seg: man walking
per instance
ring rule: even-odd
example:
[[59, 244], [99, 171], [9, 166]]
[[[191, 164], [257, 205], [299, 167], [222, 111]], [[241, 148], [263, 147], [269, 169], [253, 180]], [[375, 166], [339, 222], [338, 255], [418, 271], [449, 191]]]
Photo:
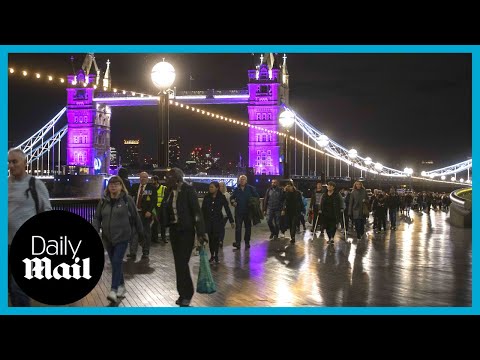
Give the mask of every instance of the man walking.
[[[22, 150], [18, 149], [11, 149], [8, 153], [8, 168], [9, 172], [8, 183], [8, 240], [9, 250], [14, 236], [20, 227], [29, 219], [38, 213], [52, 210], [49, 198], [48, 190], [43, 182], [33, 177], [26, 172], [26, 157]], [[19, 287], [10, 273], [9, 268], [9, 293], [12, 306], [30, 306], [30, 299]]]

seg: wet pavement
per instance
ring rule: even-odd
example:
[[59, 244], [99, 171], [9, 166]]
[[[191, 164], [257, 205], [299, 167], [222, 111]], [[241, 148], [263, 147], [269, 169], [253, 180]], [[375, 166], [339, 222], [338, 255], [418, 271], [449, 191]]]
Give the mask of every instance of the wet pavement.
[[[241, 250], [236, 250], [231, 246], [235, 231], [227, 227], [224, 246], [220, 253], [220, 263], [210, 266], [217, 285], [217, 292], [209, 295], [195, 293], [191, 305], [195, 307], [280, 307], [325, 306], [329, 307], [372, 306], [378, 307], [419, 306], [433, 307], [446, 306], [461, 307], [472, 306], [472, 230], [449, 226], [448, 214], [442, 211], [431, 211], [430, 215], [411, 211], [411, 219], [398, 215], [397, 230], [374, 233], [370, 225], [365, 238], [357, 242], [354, 231], [350, 231], [346, 242], [342, 233], [337, 231], [334, 245], [326, 245], [326, 236], [313, 235], [309, 230], [296, 235], [296, 243], [291, 245], [288, 230], [285, 238], [269, 240], [270, 233], [265, 220], [252, 228], [251, 249], [245, 250], [243, 241]], [[87, 297], [69, 306], [173, 307], [178, 297], [171, 244], [152, 244], [150, 261], [124, 261], [124, 267], [127, 291], [126, 298], [115, 304], [111, 304], [106, 297], [110, 289], [111, 267], [107, 257], [103, 275], [98, 285]], [[195, 285], [199, 268], [199, 256], [192, 256], [190, 264]]]

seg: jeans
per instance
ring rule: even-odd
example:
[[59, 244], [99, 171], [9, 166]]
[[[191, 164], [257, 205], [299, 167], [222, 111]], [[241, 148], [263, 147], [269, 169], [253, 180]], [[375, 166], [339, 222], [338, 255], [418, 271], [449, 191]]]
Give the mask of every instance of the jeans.
[[29, 307], [31, 306], [30, 299], [21, 289], [16, 282], [11, 274], [10, 273], [8, 287], [10, 295], [10, 299], [12, 306], [19, 307]]
[[[10, 271], [10, 267], [8, 267], [8, 290], [10, 297], [11, 305], [17, 307], [30, 307], [31, 305], [30, 298], [23, 291], [18, 285], [14, 279]], [[7, 250], [10, 251], [10, 246]]]
[[276, 210], [268, 209], [267, 213], [268, 219], [267, 217], [267, 222], [272, 235], [277, 236], [279, 235], [280, 224], [281, 210]]
[[118, 290], [119, 285], [124, 285], [123, 266], [123, 259], [127, 249], [128, 245], [128, 241], [124, 241], [119, 243], [113, 245], [113, 244], [106, 245], [106, 250], [107, 250], [112, 267], [112, 281], [111, 290]]

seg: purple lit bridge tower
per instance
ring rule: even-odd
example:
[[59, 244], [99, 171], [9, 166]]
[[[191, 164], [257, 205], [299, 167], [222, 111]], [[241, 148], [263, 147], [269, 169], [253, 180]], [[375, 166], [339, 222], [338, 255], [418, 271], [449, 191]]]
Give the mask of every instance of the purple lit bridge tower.
[[[248, 106], [249, 120], [250, 124], [255, 125], [267, 130], [278, 131], [280, 107], [282, 103], [288, 106], [288, 96], [289, 92], [288, 83], [288, 73], [286, 63], [286, 56], [283, 57], [283, 62], [280, 66], [278, 56], [271, 54], [266, 54], [266, 57], [262, 56], [259, 67], [252, 65], [248, 72], [249, 84], [248, 82], [249, 97]], [[253, 168], [255, 175], [280, 175], [284, 173], [283, 167], [281, 166], [284, 162], [284, 147], [282, 152], [279, 143], [278, 135], [251, 127], [249, 129], [249, 167]]]
[[[81, 69], [76, 74], [68, 76], [67, 101], [67, 119], [68, 123], [67, 144], [67, 165], [70, 173], [75, 173], [87, 175], [102, 174], [108, 174], [110, 165], [110, 126], [111, 110], [109, 106], [94, 99], [94, 90], [99, 86], [100, 76], [93, 54], [88, 54]], [[109, 91], [111, 87], [109, 61], [108, 61], [102, 84], [105, 91]], [[97, 76], [89, 73], [93, 61], [97, 70]]]
[[[80, 174], [105, 174], [109, 172], [110, 152], [110, 132], [111, 106], [158, 106], [158, 97], [148, 96], [138, 98], [138, 94], [112, 91], [109, 61], [101, 85], [100, 74], [93, 54], [87, 54], [81, 70], [68, 77], [67, 100], [68, 133], [67, 140], [67, 163], [70, 173], [76, 172]], [[260, 64], [256, 66], [252, 55], [252, 64], [248, 72], [248, 90], [216, 90], [175, 92], [172, 98], [186, 104], [248, 104], [249, 123], [273, 131], [279, 130], [278, 120], [281, 104], [288, 105], [288, 74], [285, 57], [269, 53], [260, 56]], [[284, 156], [284, 147], [279, 144], [278, 135], [249, 127], [249, 167], [253, 168], [256, 175], [283, 175], [282, 160]], [[90, 74], [90, 68], [94, 64], [98, 75]]]

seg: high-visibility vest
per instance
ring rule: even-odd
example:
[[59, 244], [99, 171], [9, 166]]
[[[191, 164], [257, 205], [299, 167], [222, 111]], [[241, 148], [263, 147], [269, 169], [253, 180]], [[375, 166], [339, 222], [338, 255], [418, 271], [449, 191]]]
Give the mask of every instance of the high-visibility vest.
[[166, 186], [161, 184], [157, 190], [157, 207], [160, 207], [164, 197], [165, 189], [166, 191]]

